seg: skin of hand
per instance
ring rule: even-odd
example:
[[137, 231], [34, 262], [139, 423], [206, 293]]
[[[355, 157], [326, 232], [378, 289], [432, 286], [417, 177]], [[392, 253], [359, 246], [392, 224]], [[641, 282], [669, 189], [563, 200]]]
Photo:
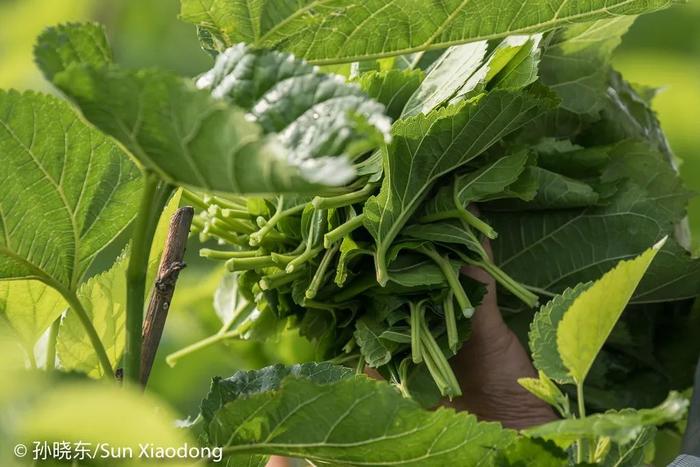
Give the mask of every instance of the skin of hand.
[[[517, 383], [517, 378], [538, 376], [524, 348], [517, 337], [504, 322], [497, 302], [496, 285], [495, 280], [488, 274], [477, 267], [464, 267], [463, 273], [486, 285], [487, 293], [472, 318], [472, 333], [470, 338], [450, 361], [456, 376], [460, 383], [463, 394], [447, 404], [459, 410], [466, 410], [474, 414], [481, 420], [499, 421], [507, 428], [519, 429], [556, 420], [556, 415], [549, 405], [529, 393]], [[490, 243], [484, 243], [485, 250], [491, 255]]]

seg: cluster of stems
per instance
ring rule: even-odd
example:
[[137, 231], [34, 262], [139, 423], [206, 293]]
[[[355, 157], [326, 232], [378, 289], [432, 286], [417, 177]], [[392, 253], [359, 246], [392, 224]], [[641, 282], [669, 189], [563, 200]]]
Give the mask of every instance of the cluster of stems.
[[[233, 198], [209, 197], [186, 191], [182, 195], [200, 210], [192, 225], [202, 241], [216, 240], [221, 248], [205, 248], [200, 251], [201, 257], [225, 262], [226, 268], [239, 277], [239, 286], [254, 303], [236, 318], [237, 326], [226, 322], [218, 333], [169, 356], [168, 361], [171, 365], [184, 356], [224, 339], [242, 337], [242, 329], [248, 330], [255, 326], [254, 319], [243, 319], [249, 315], [256, 318], [267, 312], [286, 317], [286, 313], [331, 313], [335, 320], [354, 330], [354, 320], [362, 317], [384, 285], [367, 267], [367, 255], [373, 256], [373, 240], [364, 227], [366, 220], [362, 210], [363, 203], [379, 189], [375, 183], [369, 183], [357, 190], [335, 196], [308, 198], [278, 196], [274, 198]], [[464, 208], [456, 215], [464, 224], [471, 248], [454, 248], [433, 242], [412, 242], [408, 249], [427, 258], [437, 266], [445, 281], [440, 293], [407, 291], [397, 293], [405, 296], [405, 327], [411, 331], [404, 340], [399, 331], [388, 333], [400, 343], [395, 355], [410, 354], [409, 362], [425, 364], [442, 394], [451, 397], [462, 394], [445, 355], [455, 354], [461, 344], [459, 329], [474, 312], [475, 308], [464, 288], [460, 268], [465, 263], [482, 267], [507, 289], [530, 305], [538, 299], [493, 264], [472, 228], [493, 237], [492, 228]], [[351, 331], [343, 342], [336, 342], [335, 359], [356, 360], [358, 368], [363, 368], [366, 362]], [[385, 272], [390, 279], [391, 270], [388, 266]], [[401, 378], [401, 370], [395, 376]]]

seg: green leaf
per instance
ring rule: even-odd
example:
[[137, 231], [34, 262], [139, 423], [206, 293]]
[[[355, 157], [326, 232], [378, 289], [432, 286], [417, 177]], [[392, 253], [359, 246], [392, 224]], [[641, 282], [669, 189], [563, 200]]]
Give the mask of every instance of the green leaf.
[[548, 30], [564, 25], [626, 15], [635, 15], [667, 7], [672, 3], [668, 0], [582, 0], [575, 2], [558, 0], [544, 4], [534, 0], [526, 0], [519, 3], [478, 0], [471, 1], [451, 0], [443, 4], [413, 0], [370, 0], [359, 3], [346, 0], [308, 0], [289, 2], [284, 4], [251, 2], [240, 0], [181, 0], [181, 19], [198, 25], [209, 37], [208, 46], [216, 45], [220, 50], [237, 42], [247, 42], [256, 47], [283, 48], [315, 63], [341, 63], [415, 52], [475, 41]]
[[39, 67], [44, 73], [48, 80], [52, 81], [56, 74], [64, 70], [73, 63], [82, 63], [97, 66], [106, 65], [112, 62], [112, 52], [106, 38], [104, 29], [100, 24], [93, 23], [89, 24], [75, 24], [59, 25], [48, 29], [40, 35], [34, 49], [35, 59]]
[[646, 427], [639, 432], [634, 440], [623, 445], [618, 444], [614, 444], [606, 455], [602, 460], [601, 465], [608, 467], [636, 467], [644, 464], [646, 449], [653, 445], [657, 431], [656, 427]]
[[[391, 264], [388, 269], [390, 283], [387, 287], [391, 288], [391, 284], [397, 284], [403, 287], [437, 287], [446, 286], [447, 284], [443, 271], [440, 268], [433, 260], [423, 255], [407, 253], [399, 255]], [[455, 261], [453, 264], [455, 271], [459, 270], [461, 264]]]
[[674, 157], [659, 121], [648, 99], [641, 95], [637, 88], [624, 80], [621, 75], [613, 70], [609, 70], [608, 77], [608, 91], [606, 95], [605, 104], [600, 113], [601, 119], [589, 127], [580, 138], [581, 142], [588, 145], [614, 144], [629, 139], [645, 140], [652, 147], [662, 154], [667, 163], [672, 164]]
[[134, 218], [141, 188], [140, 174], [125, 153], [102, 134], [86, 125], [64, 102], [41, 94], [0, 91], [0, 151], [3, 155], [4, 168], [0, 177], [0, 279], [37, 279], [59, 289], [75, 291], [89, 265], [98, 253], [122, 232]]
[[591, 285], [591, 283], [578, 284], [574, 289], [567, 289], [561, 294], [556, 296], [546, 304], [536, 313], [530, 326], [529, 339], [529, 346], [532, 356], [534, 366], [549, 378], [563, 384], [573, 382], [571, 377], [561, 358], [557, 346], [557, 330], [564, 315], [579, 295]]
[[[125, 343], [125, 312], [127, 288], [126, 283], [126, 271], [128, 263], [128, 254], [126, 250], [116, 261], [109, 270], [91, 278], [81, 285], [77, 294], [97, 332], [104, 346], [111, 363], [114, 367], [120, 361]], [[68, 313], [62, 320], [59, 331], [56, 349], [62, 367], [69, 370], [76, 370], [97, 378], [105, 376], [85, 329], [75, 313]]]
[[599, 176], [608, 163], [610, 158], [608, 148], [595, 146], [586, 148], [572, 143], [566, 139], [559, 140], [551, 138], [545, 138], [533, 147], [537, 154], [537, 165], [542, 168], [574, 178]]
[[563, 417], [567, 418], [569, 415], [569, 402], [567, 397], [561, 391], [557, 385], [552, 382], [541, 369], [538, 373], [538, 378], [519, 378], [518, 383], [529, 392], [550, 405], [558, 409]]
[[553, 442], [534, 438], [522, 437], [518, 437], [516, 441], [499, 454], [497, 465], [500, 467], [526, 467], [534, 465], [538, 467], [564, 467], [569, 465], [567, 458], [567, 454]]
[[384, 342], [380, 336], [383, 330], [386, 329], [386, 325], [365, 319], [361, 319], [356, 322], [354, 336], [356, 341], [367, 364], [372, 368], [376, 368], [386, 364], [391, 360], [391, 349], [386, 345], [390, 342]]
[[339, 249], [340, 253], [336, 269], [336, 273], [334, 281], [341, 288], [345, 283], [348, 277], [349, 269], [349, 262], [355, 257], [362, 255], [370, 255], [373, 253], [366, 249], [362, 248], [354, 241], [350, 235], [348, 235], [343, 238]]
[[358, 86], [347, 84], [338, 76], [321, 73], [318, 68], [296, 59], [290, 54], [274, 51], [257, 51], [244, 44], [238, 44], [219, 55], [213, 68], [197, 79], [197, 88], [208, 90], [216, 98], [223, 98], [248, 112], [248, 118], [260, 124], [266, 134], [276, 134], [275, 140], [285, 148], [289, 162], [300, 167], [306, 178], [315, 182], [340, 186], [354, 178], [354, 172], [347, 162], [389, 141], [390, 120], [383, 114], [384, 107], [366, 96]]
[[498, 198], [500, 193], [517, 181], [525, 169], [528, 159], [528, 154], [524, 151], [502, 157], [476, 171], [465, 174], [456, 179], [456, 192], [459, 200], [465, 205], [471, 202], [489, 200]]
[[358, 376], [327, 384], [319, 384], [307, 379], [287, 378], [278, 390], [265, 392], [238, 399], [225, 405], [207, 425], [210, 443], [224, 447], [226, 454], [271, 453], [345, 465], [399, 465], [442, 466], [459, 459], [465, 465], [488, 463], [498, 451], [512, 442], [515, 434], [494, 423], [477, 422], [474, 416], [439, 407], [435, 412], [423, 410], [415, 401], [404, 398], [389, 384]]
[[16, 334], [27, 353], [33, 357], [35, 344], [49, 327], [66, 309], [67, 305], [61, 294], [39, 281], [31, 280], [17, 280], [13, 281], [0, 281], [0, 327], [8, 326]]
[[665, 242], [664, 239], [633, 260], [620, 261], [616, 267], [604, 275], [576, 297], [566, 311], [560, 321], [556, 331], [557, 348], [562, 361], [576, 384], [582, 384], [592, 364], [650, 264]]
[[448, 48], [429, 68], [426, 77], [407, 103], [402, 116], [407, 117], [421, 113], [426, 114], [444, 105], [453, 104], [483, 92], [487, 86], [491, 89], [520, 89], [537, 80], [537, 70], [540, 36], [512, 36], [505, 39], [487, 56], [488, 41], [481, 41]]
[[527, 207], [531, 209], [562, 209], [584, 207], [595, 205], [599, 199], [598, 193], [587, 183], [538, 167], [530, 167], [530, 174], [537, 180], [538, 190], [533, 200], [528, 202]]
[[261, 393], [278, 390], [283, 380], [288, 376], [306, 378], [318, 384], [327, 384], [347, 378], [353, 375], [354, 371], [348, 368], [333, 365], [325, 362], [317, 363], [312, 362], [288, 366], [279, 364], [258, 370], [243, 372], [238, 372], [229, 378], [223, 379], [218, 377], [213, 379], [209, 393], [206, 398], [202, 401], [201, 410], [202, 415], [207, 422], [211, 422], [218, 411], [231, 402], [241, 398], [245, 399]]
[[472, 231], [465, 227], [463, 223], [455, 220], [448, 220], [427, 224], [416, 224], [410, 225], [402, 230], [402, 235], [413, 238], [437, 243], [456, 244], [460, 244], [465, 246], [478, 254], [483, 248], [480, 241]]
[[664, 402], [653, 408], [634, 410], [628, 409], [618, 412], [611, 411], [606, 413], [595, 414], [581, 419], [569, 419], [552, 422], [536, 427], [527, 429], [523, 432], [528, 436], [554, 440], [561, 444], [568, 445], [581, 438], [608, 437], [613, 441], [623, 445], [632, 441], [640, 434], [645, 427], [656, 426], [671, 422], [678, 421], [686, 412], [689, 401], [673, 390]]
[[[196, 86], [188, 80], [163, 71], [153, 69], [130, 71], [111, 64], [82, 62], [83, 53], [63, 69], [51, 68], [42, 71], [80, 107], [86, 117], [99, 128], [117, 139], [142, 163], [168, 181], [211, 191], [257, 193], [296, 191], [319, 191], [324, 186], [342, 185], [356, 176], [350, 161], [361, 153], [382, 144], [388, 136], [389, 122], [382, 112], [383, 106], [365, 97], [356, 86], [346, 85], [336, 77], [322, 74], [309, 65], [284, 53], [255, 51], [241, 44], [220, 55], [213, 69], [199, 78]], [[68, 37], [92, 26], [73, 25], [49, 30], [39, 39], [38, 55], [53, 45], [55, 54], [64, 54]]]
[[635, 20], [633, 16], [621, 16], [588, 23], [574, 25], [554, 31], [548, 39], [546, 49], [543, 55], [540, 68], [541, 80], [559, 95], [562, 100], [562, 108], [577, 113], [593, 113], [599, 111], [605, 103], [610, 59], [615, 48], [620, 44], [622, 35], [625, 34]]
[[482, 66], [487, 54], [488, 44], [486, 40], [448, 48], [429, 68], [423, 81], [407, 102], [402, 114], [403, 117], [410, 117], [421, 113], [426, 114], [446, 104], [460, 90], [466, 88], [465, 94], [477, 88], [485, 79], [485, 75], [488, 70], [488, 66]]
[[[602, 176], [603, 182], [618, 185], [617, 192], [601, 205], [582, 209], [539, 211], [535, 210], [508, 212], [489, 211], [489, 205], [483, 208], [491, 224], [500, 234], [494, 245], [495, 262], [508, 274], [525, 285], [553, 295], [579, 283], [596, 279], [621, 259], [635, 256], [643, 252], [648, 246], [666, 235], [674, 236], [677, 224], [684, 218], [688, 195], [679, 177], [659, 152], [640, 142], [623, 142], [607, 150], [611, 161]], [[697, 296], [697, 282], [700, 278], [700, 266], [671, 237], [635, 293], [633, 303], [660, 302]], [[547, 267], [533, 269], [531, 265], [542, 257], [547, 257]], [[571, 254], [571, 245], [589, 245], [577, 249], [577, 254]]]
[[394, 141], [390, 147], [385, 165], [385, 176], [379, 195], [371, 197], [364, 205], [365, 226], [376, 242], [376, 259], [377, 279], [380, 284], [386, 284], [386, 253], [391, 244], [428, 193], [429, 189], [439, 177], [461, 166], [478, 156], [502, 138], [525, 124], [539, 114], [548, 101], [546, 97], [527, 92], [494, 91], [479, 98], [434, 112], [427, 116], [420, 115], [401, 121], [394, 126]]
[[[433, 198], [423, 204], [418, 214], [419, 218], [439, 217], [443, 214], [453, 211], [459, 207], [463, 207], [472, 202], [496, 199], [504, 195], [506, 189], [517, 181], [525, 169], [528, 161], [528, 153], [524, 151], [499, 158], [490, 163], [483, 166], [477, 170], [456, 177], [453, 184], [441, 188]], [[454, 204], [457, 199], [461, 206]]]
[[418, 87], [423, 79], [423, 74], [422, 70], [399, 70], [393, 69], [384, 71], [370, 71], [359, 76], [355, 81], [367, 95], [385, 106], [387, 115], [395, 121], [399, 118], [407, 102]]
[[[53, 386], [42, 394], [22, 415], [17, 421], [16, 434], [19, 440], [34, 442], [61, 440], [73, 445], [78, 442], [83, 442], [94, 448], [102, 443], [113, 447], [132, 448], [134, 453], [139, 453], [139, 445], [150, 445], [165, 448], [178, 448], [187, 442], [192, 446], [192, 441], [186, 431], [176, 428], [173, 422], [176, 416], [174, 412], [154, 398], [137, 390], [111, 385], [72, 383], [57, 387]], [[120, 424], [115, 424], [114, 420], [120, 420]]]

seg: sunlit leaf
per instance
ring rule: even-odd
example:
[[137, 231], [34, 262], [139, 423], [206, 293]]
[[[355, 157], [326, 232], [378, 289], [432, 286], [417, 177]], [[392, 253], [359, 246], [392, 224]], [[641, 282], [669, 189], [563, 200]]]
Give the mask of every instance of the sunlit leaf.
[[583, 22], [625, 15], [635, 15], [669, 6], [670, 0], [581, 0], [574, 2], [559, 0], [547, 3], [532, 0], [516, 3], [505, 1], [478, 0], [468, 2], [453, 0], [440, 4], [418, 0], [372, 0], [359, 3], [348, 0], [303, 0], [283, 4], [251, 2], [240, 0], [181, 0], [181, 19], [198, 25], [207, 32], [207, 48], [216, 47], [221, 50], [237, 42], [246, 42], [258, 47], [281, 47], [308, 60], [320, 63], [339, 63], [392, 55], [404, 54], [468, 42], [548, 30], [575, 22]]
[[611, 270], [576, 297], [565, 312], [556, 330], [557, 349], [564, 365], [573, 379], [578, 384], [582, 384], [591, 366], [654, 257], [664, 244], [664, 239], [633, 260], [621, 261]]

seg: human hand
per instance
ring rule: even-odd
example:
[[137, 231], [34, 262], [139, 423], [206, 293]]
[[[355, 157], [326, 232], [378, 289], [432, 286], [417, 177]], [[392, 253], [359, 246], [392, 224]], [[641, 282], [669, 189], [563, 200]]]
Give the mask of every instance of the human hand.
[[[495, 279], [479, 268], [468, 266], [462, 272], [486, 285], [487, 293], [472, 318], [472, 333], [470, 338], [450, 362], [459, 381], [463, 394], [448, 404], [459, 410], [466, 410], [476, 415], [479, 419], [497, 421], [510, 428], [519, 429], [551, 421], [557, 418], [550, 406], [533, 396], [517, 383], [518, 379], [524, 377], [538, 377], [524, 348], [516, 336], [505, 323], [498, 308]], [[487, 242], [483, 245], [491, 256], [491, 245]]]

